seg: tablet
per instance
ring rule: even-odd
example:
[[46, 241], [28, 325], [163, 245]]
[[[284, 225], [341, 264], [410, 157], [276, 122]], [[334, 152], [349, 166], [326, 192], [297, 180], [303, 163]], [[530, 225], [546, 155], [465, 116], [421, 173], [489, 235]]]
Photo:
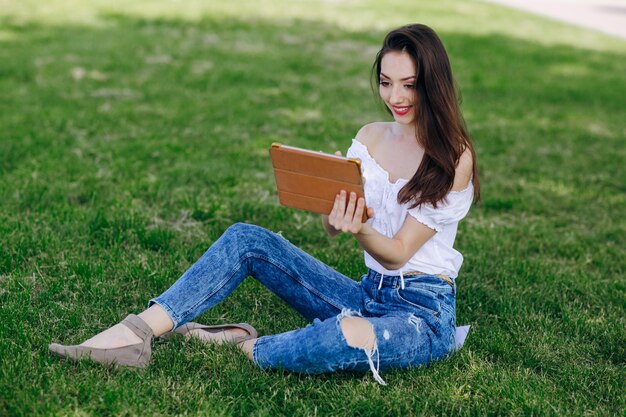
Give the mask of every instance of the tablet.
[[[346, 190], [349, 196], [349, 192], [356, 192], [357, 198], [364, 197], [363, 184], [361, 173], [360, 160], [303, 149], [275, 143], [270, 147], [270, 154], [273, 166], [278, 194], [280, 202], [284, 206], [327, 215], [331, 212], [336, 196], [340, 190]], [[367, 210], [364, 210], [363, 223], [367, 220]]]

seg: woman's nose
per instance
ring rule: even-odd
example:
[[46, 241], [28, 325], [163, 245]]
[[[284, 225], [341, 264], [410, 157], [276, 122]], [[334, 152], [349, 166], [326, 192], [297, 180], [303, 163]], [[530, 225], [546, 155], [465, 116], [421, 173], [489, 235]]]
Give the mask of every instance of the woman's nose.
[[394, 86], [392, 89], [390, 99], [390, 103], [393, 104], [398, 104], [402, 103], [403, 99], [402, 93], [400, 89]]

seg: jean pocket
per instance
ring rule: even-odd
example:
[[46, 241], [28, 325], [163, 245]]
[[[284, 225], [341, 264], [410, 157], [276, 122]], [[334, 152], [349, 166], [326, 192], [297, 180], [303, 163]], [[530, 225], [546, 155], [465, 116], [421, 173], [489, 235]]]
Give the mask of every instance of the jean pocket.
[[441, 303], [436, 293], [416, 286], [408, 286], [403, 289], [396, 289], [396, 295], [401, 301], [411, 306], [430, 313], [437, 317], [441, 314]]

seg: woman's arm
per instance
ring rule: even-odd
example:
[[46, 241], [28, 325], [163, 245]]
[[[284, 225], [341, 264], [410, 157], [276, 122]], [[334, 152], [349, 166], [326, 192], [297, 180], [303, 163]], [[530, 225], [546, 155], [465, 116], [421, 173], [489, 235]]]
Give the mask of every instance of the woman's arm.
[[[346, 206], [347, 193], [343, 191], [337, 195], [332, 211], [328, 216], [324, 216], [324, 225], [329, 235], [333, 236], [341, 232], [347, 232], [353, 234], [363, 248], [384, 267], [392, 270], [401, 268], [417, 251], [425, 242], [433, 236], [436, 232], [408, 215], [400, 230], [391, 238], [386, 237], [367, 224], [361, 222], [365, 203], [363, 198], [356, 199], [356, 194], [352, 192]], [[371, 217], [375, 213], [370, 210]]]
[[[343, 190], [336, 198], [333, 208], [329, 216], [324, 216], [323, 222], [328, 233], [333, 236], [341, 232], [347, 232], [353, 234], [363, 248], [383, 266], [388, 269], [393, 270], [401, 268], [419, 249], [425, 243], [436, 234], [435, 230], [421, 223], [412, 216], [408, 216], [399, 231], [391, 238], [386, 237], [367, 224], [361, 222], [365, 201], [361, 197], [357, 202], [355, 193], [351, 193], [346, 206], [347, 193]], [[472, 166], [471, 152], [465, 151], [457, 166], [452, 191], [460, 191], [466, 188], [471, 178]], [[369, 217], [373, 217], [374, 212], [368, 212]]]
[[398, 233], [392, 238], [388, 238], [377, 231], [366, 223], [360, 232], [354, 235], [362, 247], [383, 266], [387, 269], [392, 270], [399, 269], [405, 265], [414, 254], [418, 251], [420, 247], [436, 234], [436, 231], [419, 222], [409, 215]]

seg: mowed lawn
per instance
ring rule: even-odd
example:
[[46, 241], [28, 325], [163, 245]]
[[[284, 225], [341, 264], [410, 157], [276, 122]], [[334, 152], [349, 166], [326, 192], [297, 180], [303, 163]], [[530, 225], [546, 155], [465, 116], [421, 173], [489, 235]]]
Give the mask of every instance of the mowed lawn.
[[[480, 2], [340, 1], [120, 1], [0, 1], [0, 416], [213, 415], [239, 416], [312, 415], [404, 416], [419, 415], [623, 415], [626, 405], [626, 279], [626, 127], [624, 110], [626, 87], [626, 41]], [[46, 353], [49, 342], [78, 343], [145, 306], [148, 299], [164, 291], [233, 222], [249, 222], [280, 232], [295, 244], [356, 280], [365, 271], [360, 249], [350, 236], [327, 239], [318, 216], [279, 207], [267, 149], [273, 141], [330, 152], [347, 149], [354, 134], [366, 122], [389, 119], [372, 93], [368, 77], [374, 56], [387, 30], [408, 22], [424, 22], [438, 31], [448, 49], [463, 98], [464, 113], [477, 148], [484, 197], [460, 226], [456, 247], [466, 256], [458, 282], [457, 323], [473, 325], [465, 347], [451, 358], [428, 367], [382, 372], [388, 386], [379, 386], [369, 374], [298, 375], [280, 371], [261, 371], [233, 347], [206, 347], [198, 343], [155, 342], [152, 365], [142, 372], [60, 361]], [[250, 321], [264, 336], [304, 326], [307, 322], [251, 278], [225, 302], [196, 320], [207, 323]]]

